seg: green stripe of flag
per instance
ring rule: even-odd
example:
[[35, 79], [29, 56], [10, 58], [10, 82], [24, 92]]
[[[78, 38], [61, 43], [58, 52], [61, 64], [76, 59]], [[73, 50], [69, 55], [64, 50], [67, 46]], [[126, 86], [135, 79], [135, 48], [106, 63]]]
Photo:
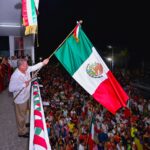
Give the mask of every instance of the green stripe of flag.
[[[80, 31], [78, 36], [79, 40], [80, 41], [76, 41], [76, 40], [72, 34], [65, 42], [55, 53], [55, 54], [57, 58], [62, 64], [71, 75], [72, 76], [84, 62], [90, 55], [92, 52], [92, 48], [93, 46], [89, 39], [87, 37], [82, 30], [80, 26]], [[85, 48], [86, 50], [86, 51], [84, 50]]]
[[42, 130], [41, 128], [37, 128], [36, 126], [35, 131], [36, 136], [37, 135], [41, 135], [40, 134]]
[[40, 100], [36, 100], [35, 102], [34, 100], [34, 106], [40, 103]]
[[32, 23], [35, 23], [33, 24], [37, 23], [37, 17], [35, 5], [34, 0], [31, 0], [31, 4], [32, 18]]
[[39, 94], [38, 94], [34, 96], [34, 99], [39, 97]]
[[37, 107], [35, 110], [41, 111], [41, 107]]

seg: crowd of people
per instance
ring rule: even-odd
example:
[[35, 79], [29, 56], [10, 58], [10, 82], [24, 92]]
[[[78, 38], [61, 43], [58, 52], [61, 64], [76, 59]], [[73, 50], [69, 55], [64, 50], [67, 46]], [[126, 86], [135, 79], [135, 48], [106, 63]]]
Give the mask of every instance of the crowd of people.
[[[84, 90], [63, 68], [60, 64], [50, 64], [41, 69], [39, 76], [42, 78], [39, 82], [42, 82], [43, 86], [41, 89], [41, 93], [43, 104], [46, 121], [47, 128], [50, 144], [53, 150], [93, 150], [110, 150], [114, 149], [119, 150], [150, 150], [150, 115], [149, 117], [150, 109], [150, 100], [145, 98], [140, 94], [138, 90], [130, 85], [130, 82], [132, 75], [130, 72], [123, 72], [118, 69], [113, 71], [115, 76], [129, 96], [129, 99], [126, 108], [122, 108], [114, 115], [112, 114], [96, 101], [86, 92]], [[17, 59], [15, 56], [10, 59], [4, 57], [1, 59], [0, 66], [0, 93], [8, 86], [11, 75], [17, 66]], [[95, 126], [93, 130], [91, 130], [91, 126]], [[46, 102], [46, 105], [43, 103]]]
[[[57, 149], [64, 150], [86, 150], [87, 148], [91, 150], [110, 150], [114, 149], [119, 150], [146, 150], [150, 149], [150, 118], [149, 114], [150, 110], [150, 101], [146, 99], [140, 94], [138, 90], [130, 85], [130, 75], [128, 71], [128, 78], [124, 79], [124, 75], [119, 71], [115, 71], [115, 75], [129, 96], [130, 98], [127, 103], [127, 107], [121, 109], [114, 115], [107, 111], [103, 106], [98, 103], [88, 94], [84, 90], [80, 85], [73, 80], [61, 66], [62, 65], [56, 64], [58, 65], [49, 65], [43, 68], [40, 73], [41, 79], [43, 86], [41, 93], [43, 101], [48, 103], [49, 105], [44, 106], [44, 110], [49, 138], [51, 146], [53, 150]], [[91, 126], [94, 125], [94, 139], [91, 138]]]

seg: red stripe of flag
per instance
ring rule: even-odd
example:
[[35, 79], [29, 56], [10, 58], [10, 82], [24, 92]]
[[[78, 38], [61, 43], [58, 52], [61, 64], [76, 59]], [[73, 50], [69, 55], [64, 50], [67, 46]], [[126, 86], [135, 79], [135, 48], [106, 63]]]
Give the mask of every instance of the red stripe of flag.
[[40, 107], [42, 105], [39, 103], [35, 104]]
[[32, 95], [37, 95], [39, 93], [36, 91], [32, 93], [34, 94]]
[[114, 77], [112, 73], [110, 72], [112, 71], [108, 71], [107, 73], [108, 79], [104, 80], [98, 87], [93, 95], [94, 98], [105, 107], [112, 113], [115, 114], [117, 110], [123, 106], [126, 106], [126, 103], [129, 98], [125, 92], [117, 81]]
[[41, 138], [40, 136], [34, 135], [34, 138], [33, 143], [41, 146], [45, 148], [46, 149], [47, 149], [47, 145], [45, 139]]
[[42, 115], [40, 111], [36, 110], [34, 110], [34, 115], [36, 115], [42, 117]]
[[24, 22], [24, 26], [28, 26], [29, 25], [27, 11], [27, 5], [26, 0], [22, 0], [22, 14]]
[[34, 122], [35, 127], [40, 128], [43, 130], [44, 130], [43, 124], [42, 120], [40, 120], [36, 119]]
[[74, 34], [73, 32], [75, 38], [78, 39], [77, 31], [79, 27], [79, 25], [77, 25], [74, 30]]

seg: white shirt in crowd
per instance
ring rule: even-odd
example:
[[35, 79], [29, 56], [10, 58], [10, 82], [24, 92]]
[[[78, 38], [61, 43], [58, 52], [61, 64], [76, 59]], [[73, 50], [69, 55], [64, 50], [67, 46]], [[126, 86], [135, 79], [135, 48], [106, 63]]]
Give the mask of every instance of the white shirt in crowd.
[[108, 132], [108, 127], [106, 123], [102, 123], [102, 128], [105, 134], [106, 133]]
[[9, 59], [8, 61], [11, 67], [15, 69], [16, 67], [17, 69], [17, 63], [18, 59]]
[[103, 116], [99, 114], [97, 114], [96, 116], [96, 120], [97, 118], [101, 123], [104, 119]]
[[85, 150], [84, 146], [81, 144], [79, 144], [79, 149], [77, 150]]
[[139, 111], [142, 113], [143, 113], [143, 106], [144, 105], [140, 104], [138, 106]]
[[117, 144], [116, 149], [119, 150], [125, 150], [124, 146], [119, 146], [121, 145]]
[[31, 82], [26, 88], [25, 85], [26, 87], [25, 81], [27, 81], [31, 79], [31, 77], [30, 73], [34, 71], [35, 71], [43, 66], [43, 63], [41, 62], [33, 66], [29, 66], [26, 72], [26, 74], [24, 74], [17, 68], [12, 75], [10, 80], [9, 87], [9, 91], [12, 92], [13, 92], [13, 96], [15, 97], [19, 92], [22, 88], [24, 88], [21, 93], [17, 96], [14, 102], [17, 104], [21, 104], [27, 101], [30, 97], [30, 92]]

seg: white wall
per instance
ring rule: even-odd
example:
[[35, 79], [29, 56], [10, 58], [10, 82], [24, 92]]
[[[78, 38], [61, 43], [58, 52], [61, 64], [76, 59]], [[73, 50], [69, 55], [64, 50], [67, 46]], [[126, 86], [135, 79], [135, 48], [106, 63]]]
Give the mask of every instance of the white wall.
[[12, 35], [16, 36], [23, 35], [24, 31], [23, 31], [24, 29], [22, 25], [21, 7], [22, 5], [21, 0], [0, 0], [0, 36], [8, 36]]
[[35, 62], [35, 57], [34, 52], [35, 54], [34, 49], [34, 35], [30, 35], [28, 36], [24, 36], [24, 54], [27, 55], [27, 53], [30, 57], [31, 55], [32, 61], [34, 64]]

